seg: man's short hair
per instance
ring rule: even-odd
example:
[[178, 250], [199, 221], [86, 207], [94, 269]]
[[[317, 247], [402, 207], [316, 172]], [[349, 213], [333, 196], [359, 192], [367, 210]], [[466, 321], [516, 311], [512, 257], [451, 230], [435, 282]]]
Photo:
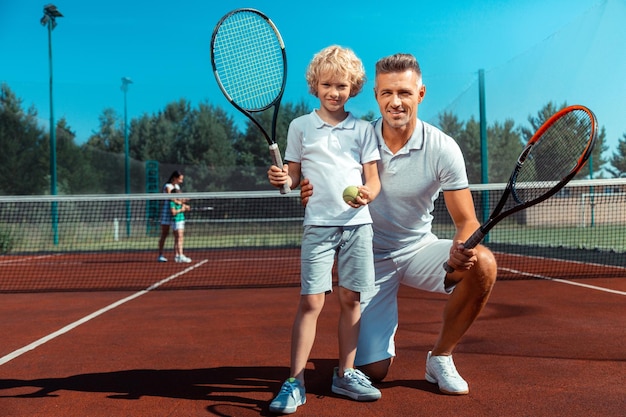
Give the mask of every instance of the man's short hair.
[[414, 70], [417, 74], [419, 79], [421, 79], [422, 75], [419, 64], [414, 56], [410, 54], [400, 53], [381, 58], [376, 64], [376, 75], [389, 73], [402, 72], [409, 70]]

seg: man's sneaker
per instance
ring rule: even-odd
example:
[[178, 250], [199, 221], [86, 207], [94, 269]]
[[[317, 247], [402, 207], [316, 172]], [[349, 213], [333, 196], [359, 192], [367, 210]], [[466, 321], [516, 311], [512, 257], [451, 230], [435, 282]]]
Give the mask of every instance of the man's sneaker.
[[192, 260], [184, 255], [177, 255], [175, 258], [175, 262], [182, 263], [191, 263], [192, 261]]
[[167, 258], [166, 258], [162, 255], [160, 255], [157, 260], [159, 262], [166, 262], [168, 261]]
[[467, 382], [462, 378], [456, 369], [451, 355], [449, 356], [431, 356], [431, 352], [429, 351], [427, 356], [425, 377], [428, 382], [438, 384], [440, 391], [446, 394], [457, 395], [469, 394], [469, 390]]
[[274, 413], [287, 414], [291, 414], [296, 411], [297, 407], [306, 403], [305, 390], [304, 386], [295, 378], [288, 378], [283, 384], [279, 393], [269, 405], [269, 410]]
[[335, 368], [333, 375], [332, 392], [341, 395], [346, 396], [357, 401], [373, 401], [381, 398], [381, 392], [372, 385], [368, 377], [359, 370], [350, 368], [344, 370], [343, 378], [338, 376], [338, 368]]

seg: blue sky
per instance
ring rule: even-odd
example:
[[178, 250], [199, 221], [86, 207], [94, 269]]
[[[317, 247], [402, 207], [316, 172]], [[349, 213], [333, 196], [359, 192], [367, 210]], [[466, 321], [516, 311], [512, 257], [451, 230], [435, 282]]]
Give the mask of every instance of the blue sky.
[[[63, 15], [52, 35], [55, 120], [65, 116], [81, 144], [99, 127], [98, 117], [106, 107], [123, 114], [122, 76], [133, 79], [127, 94], [129, 119], [159, 111], [171, 102], [186, 97], [193, 105], [205, 101], [230, 109], [217, 87], [210, 68], [209, 44], [213, 27], [223, 15], [234, 8], [251, 7], [266, 12], [278, 26], [285, 40], [288, 58], [288, 84], [283, 101], [308, 100], [313, 106], [317, 101], [308, 94], [303, 74], [313, 53], [333, 43], [351, 47], [363, 60], [369, 79], [362, 93], [348, 103], [348, 109], [360, 116], [370, 110], [378, 113], [372, 92], [374, 63], [382, 56], [398, 52], [414, 53], [422, 66], [428, 95], [420, 108], [420, 117], [433, 123], [443, 110], [454, 111], [464, 120], [478, 112], [477, 70], [485, 69], [487, 123], [513, 118], [520, 125], [549, 101], [585, 104], [595, 112], [600, 125], [605, 127], [611, 152], [626, 130], [626, 52], [626, 0], [447, 0], [427, 2], [400, 0], [393, 2], [362, 0], [300, 2], [277, 0], [222, 1], [206, 0], [151, 1], [113, 0], [102, 2], [79, 0], [52, 0]], [[47, 128], [49, 119], [48, 30], [39, 23], [46, 0], [2, 0], [0, 7], [0, 82], [5, 82], [23, 101], [23, 107], [36, 106], [42, 125]]]

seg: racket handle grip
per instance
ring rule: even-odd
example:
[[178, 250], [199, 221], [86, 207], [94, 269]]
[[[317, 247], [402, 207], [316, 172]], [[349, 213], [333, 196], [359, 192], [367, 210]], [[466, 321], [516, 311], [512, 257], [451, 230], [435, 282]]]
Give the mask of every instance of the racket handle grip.
[[475, 247], [482, 241], [486, 234], [486, 233], [483, 232], [482, 228], [479, 228], [467, 239], [463, 245], [465, 249], [471, 249]]
[[[486, 234], [480, 227], [462, 244], [465, 249], [471, 249], [475, 247], [482, 241]], [[446, 272], [451, 273], [455, 270], [446, 262], [444, 262], [443, 267], [446, 271]]]
[[[270, 154], [274, 165], [282, 169], [283, 165], [281, 154], [277, 143], [272, 143], [274, 144], [269, 145]], [[285, 194], [289, 193], [291, 189], [288, 184], [283, 184], [280, 189], [280, 194]]]

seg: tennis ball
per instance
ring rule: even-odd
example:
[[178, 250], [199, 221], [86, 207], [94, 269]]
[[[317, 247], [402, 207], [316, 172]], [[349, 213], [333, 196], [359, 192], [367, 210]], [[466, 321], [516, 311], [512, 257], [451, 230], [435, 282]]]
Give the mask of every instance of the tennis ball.
[[360, 194], [357, 186], [355, 186], [351, 185], [351, 186], [346, 187], [343, 192], [343, 199], [346, 203], [351, 202], [356, 202], [356, 199]]

